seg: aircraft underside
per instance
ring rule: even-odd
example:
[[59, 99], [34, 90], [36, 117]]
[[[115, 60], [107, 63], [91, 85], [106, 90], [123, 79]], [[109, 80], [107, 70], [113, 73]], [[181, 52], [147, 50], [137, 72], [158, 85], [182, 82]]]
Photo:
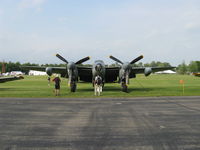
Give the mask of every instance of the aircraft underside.
[[[117, 76], [106, 76], [105, 78], [105, 82], [108, 83], [118, 82], [117, 81]], [[87, 82], [91, 82], [92, 84], [92, 76], [80, 76], [79, 79], [81, 81]]]

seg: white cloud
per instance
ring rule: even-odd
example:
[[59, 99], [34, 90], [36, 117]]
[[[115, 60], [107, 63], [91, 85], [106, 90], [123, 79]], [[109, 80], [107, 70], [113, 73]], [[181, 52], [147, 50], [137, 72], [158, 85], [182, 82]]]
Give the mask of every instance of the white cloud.
[[41, 6], [47, 1], [45, 0], [21, 0], [18, 6], [19, 9], [21, 10], [29, 8], [34, 8], [38, 10], [38, 11], [41, 10]]
[[200, 30], [200, 23], [190, 22], [192, 23], [187, 23], [185, 26], [185, 28], [190, 30], [191, 29], [195, 29], [199, 28]]

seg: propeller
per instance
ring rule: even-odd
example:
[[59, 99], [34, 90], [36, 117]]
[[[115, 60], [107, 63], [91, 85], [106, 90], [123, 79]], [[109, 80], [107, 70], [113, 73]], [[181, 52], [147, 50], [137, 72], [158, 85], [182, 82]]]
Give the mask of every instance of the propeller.
[[[140, 55], [140, 56], [131, 61], [129, 64], [133, 64], [142, 59], [143, 57], [143, 55]], [[109, 56], [111, 59], [123, 65], [124, 63], [118, 59], [111, 55], [112, 56]]]
[[122, 64], [121, 71], [122, 69], [122, 71], [119, 76], [121, 76], [121, 81], [123, 77], [124, 79], [125, 77], [125, 83], [128, 84], [129, 84], [129, 76], [131, 68], [131, 65], [137, 62], [143, 58], [143, 55], [140, 55], [140, 56], [136, 58], [129, 63], [130, 62], [124, 62], [124, 63], [118, 59], [113, 56], [109, 56], [111, 59], [121, 64]]
[[78, 79], [78, 71], [76, 65], [80, 64], [90, 59], [90, 58], [89, 56], [81, 59], [75, 63], [73, 62], [68, 62], [65, 58], [58, 54], [56, 54], [56, 58], [57, 57], [61, 60], [67, 64], [68, 78], [68, 80], [69, 78], [68, 83], [70, 86], [71, 82], [77, 79]]

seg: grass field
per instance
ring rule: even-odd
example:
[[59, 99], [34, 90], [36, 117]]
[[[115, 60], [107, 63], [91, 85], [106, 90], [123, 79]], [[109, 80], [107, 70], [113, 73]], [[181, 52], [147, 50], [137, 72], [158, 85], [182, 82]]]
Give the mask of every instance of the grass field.
[[[200, 95], [200, 78], [189, 75], [154, 75], [154, 74], [147, 77], [143, 75], [138, 75], [137, 78], [130, 80], [130, 84], [128, 87], [128, 93], [121, 92], [121, 86], [117, 83], [106, 83], [102, 93], [101, 97], [138, 97], [161, 96], [195, 96]], [[54, 84], [52, 82], [49, 88], [47, 82], [47, 76], [25, 76], [25, 80], [20, 80], [3, 83], [0, 84], [0, 97], [55, 97], [53, 92], [54, 88]], [[77, 87], [77, 91], [75, 93], [71, 93], [69, 88], [67, 85], [67, 79], [62, 78], [61, 89], [61, 95], [58, 97], [95, 97], [94, 95], [93, 88], [91, 83], [78, 83]], [[182, 86], [179, 82], [180, 80], [184, 80], [184, 94]]]

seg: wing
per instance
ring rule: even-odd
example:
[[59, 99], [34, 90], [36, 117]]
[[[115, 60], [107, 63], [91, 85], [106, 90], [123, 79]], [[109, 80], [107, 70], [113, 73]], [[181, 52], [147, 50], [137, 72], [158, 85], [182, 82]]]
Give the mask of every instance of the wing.
[[112, 82], [116, 81], [119, 74], [119, 71], [120, 67], [106, 67], [105, 80], [107, 82]]
[[[52, 67], [36, 66], [23, 66], [22, 68], [24, 69], [31, 70], [44, 71], [52, 73], [57, 73], [61, 74], [62, 77], [67, 77], [68, 79], [68, 75], [67, 72], [66, 67]], [[92, 67], [77, 66], [78, 72], [78, 73], [80, 80], [87, 82], [91, 82], [92, 80]]]
[[45, 73], [45, 71], [51, 74], [54, 73], [62, 74], [60, 75], [63, 77], [68, 77], [66, 67], [52, 67], [38, 66], [22, 66], [21, 68], [28, 70], [29, 70], [44, 71]]
[[92, 67], [77, 66], [79, 78], [81, 81], [90, 82], [92, 82]]
[[151, 72], [155, 72], [160, 71], [168, 70], [176, 68], [177, 67], [132, 67], [131, 72], [131, 74], [138, 74], [145, 73], [145, 69], [148, 69], [146, 68], [151, 69]]
[[[78, 72], [80, 80], [87, 82], [92, 82], [92, 67], [90, 67], [78, 66], [77, 69], [78, 67]], [[119, 67], [106, 67], [105, 70], [106, 71], [105, 76], [105, 81], [108, 82], [112, 82], [116, 81], [119, 74]]]
[[43, 71], [45, 72], [46, 71], [46, 67], [42, 66], [21, 66], [22, 69], [29, 70]]
[[21, 76], [14, 76], [12, 77], [1, 77], [0, 79], [0, 83], [10, 81], [22, 79], [24, 78]]

